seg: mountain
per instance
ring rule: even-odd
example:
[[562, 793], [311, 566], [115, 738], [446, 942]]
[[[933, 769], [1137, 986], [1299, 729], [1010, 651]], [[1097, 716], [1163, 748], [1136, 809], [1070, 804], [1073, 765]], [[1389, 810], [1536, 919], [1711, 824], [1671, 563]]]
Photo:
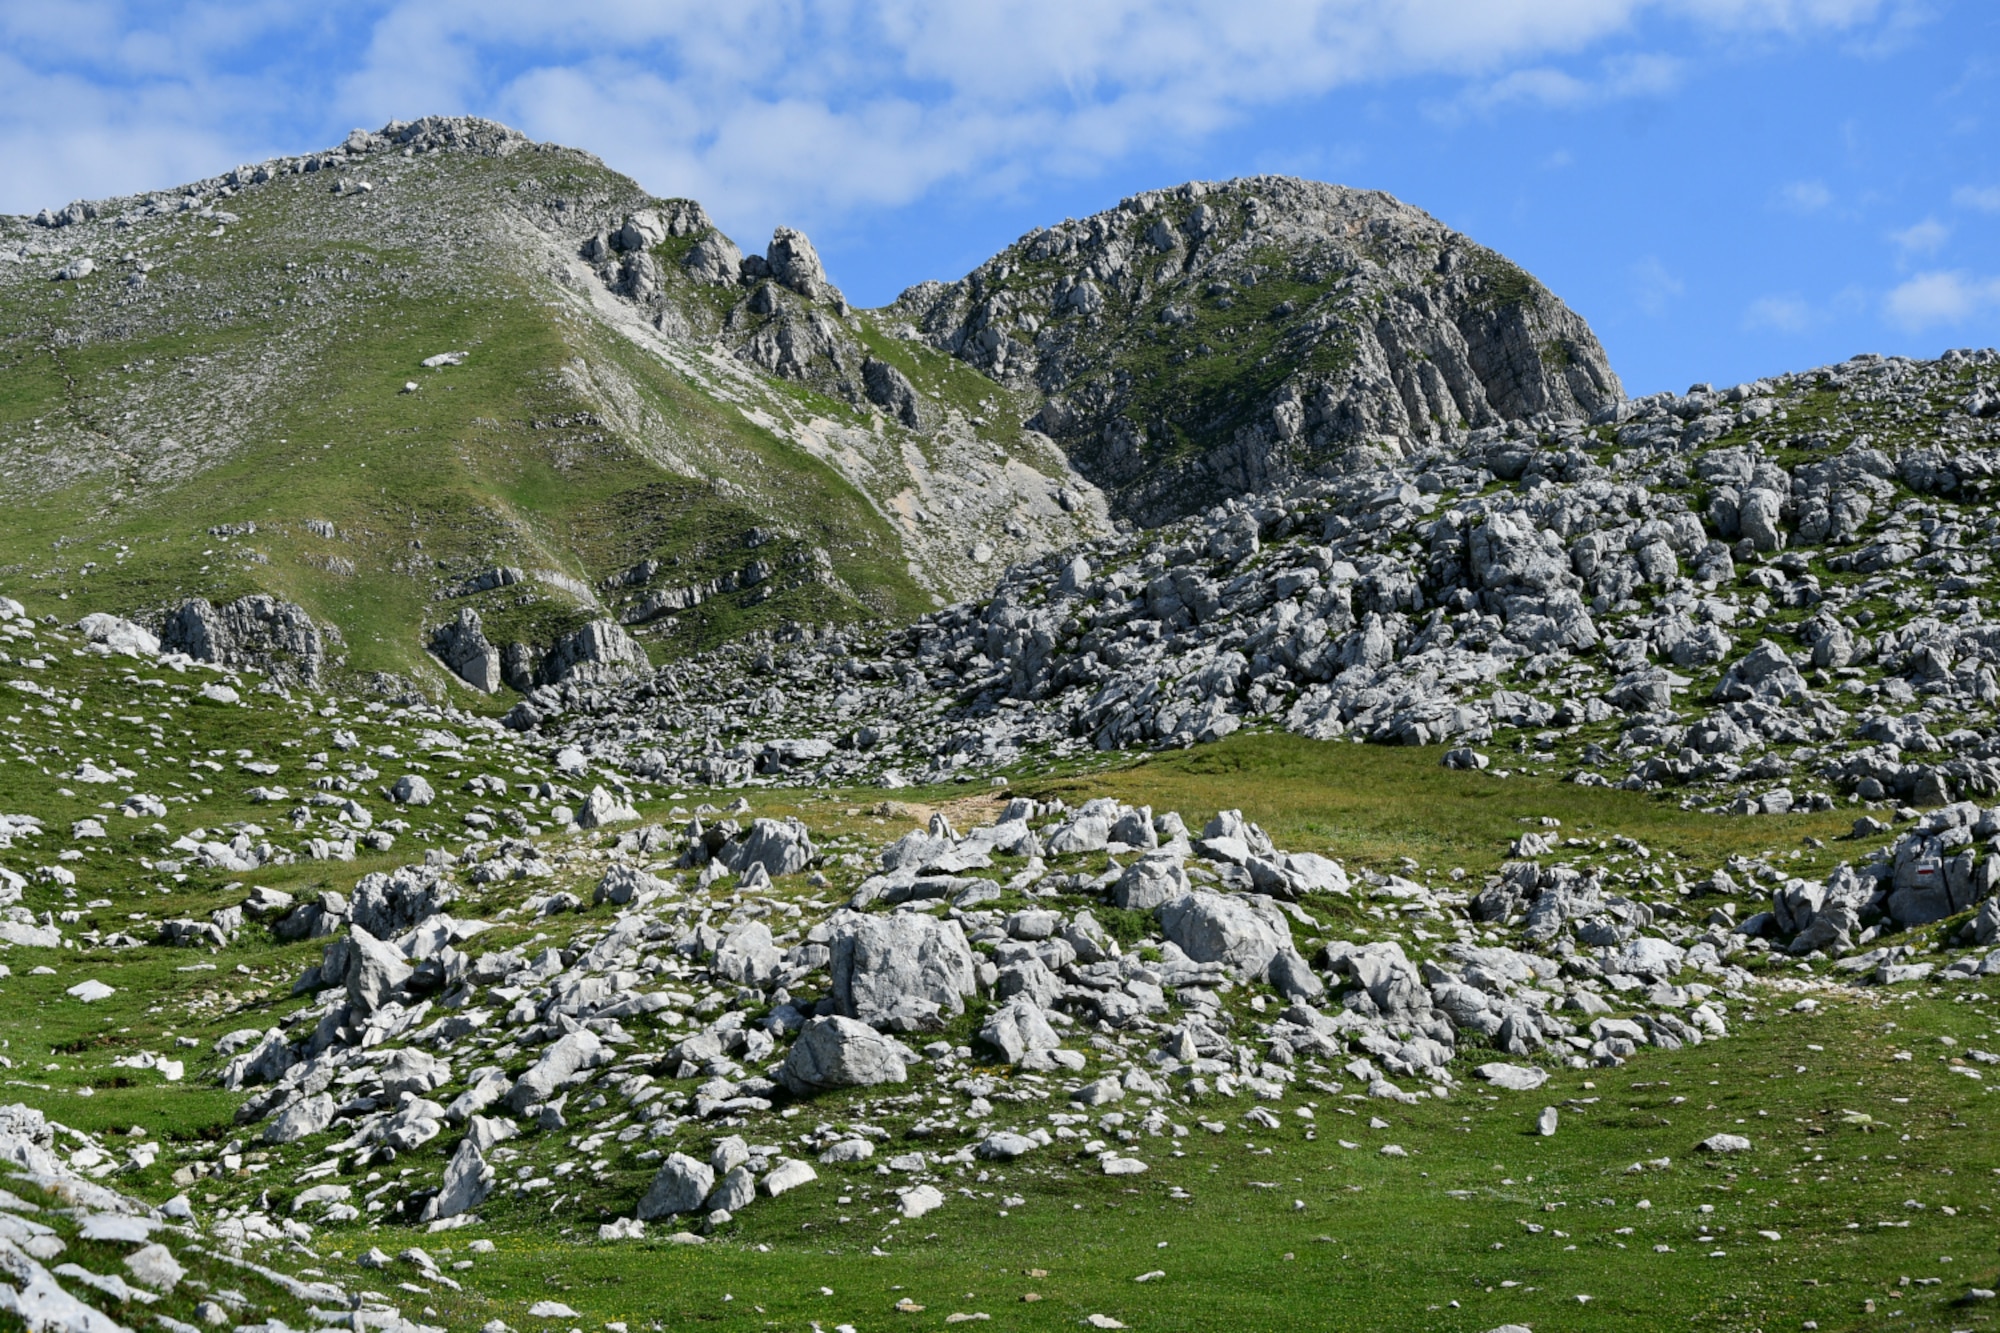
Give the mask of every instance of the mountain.
[[1466, 430], [1520, 420], [1544, 429], [1563, 419], [1588, 419], [1624, 397], [1602, 348], [1583, 320], [1516, 265], [1386, 194], [1282, 177], [1262, 176], [1137, 194], [1110, 211], [1029, 234], [956, 284], [912, 287], [895, 304], [919, 336], [1007, 384], [1044, 396], [1034, 423], [1060, 442], [1076, 465], [1112, 495], [1115, 509], [1150, 524], [1205, 508], [1216, 500], [1400, 453], [1403, 444], [1462, 441]]
[[1617, 399], [1618, 385], [1584, 323], [1518, 269], [1386, 196], [1270, 177], [1141, 195], [1108, 214], [1031, 234], [956, 284], [920, 284], [882, 311], [852, 309], [802, 233], [780, 227], [763, 255], [745, 254], [693, 200], [655, 198], [593, 157], [477, 119], [426, 118], [164, 191], [0, 220], [0, 493], [18, 519], [0, 539], [0, 570], [72, 605], [163, 623], [192, 597], [218, 607], [266, 593], [316, 625], [330, 671], [436, 691], [449, 679], [427, 647], [521, 685], [549, 677], [591, 622], [623, 625], [611, 656], [665, 658], [785, 624], [892, 623], [987, 587], [1006, 565], [1108, 533], [1119, 518], [1147, 524], [1410, 440], [1449, 440], [1494, 421], [1591, 415]]
[[655, 200], [590, 157], [478, 121], [424, 120], [169, 191], [0, 222], [0, 491], [16, 516], [0, 555], [9, 571], [86, 609], [162, 615], [190, 595], [218, 603], [260, 590], [298, 604], [343, 640], [347, 670], [441, 678], [422, 651], [430, 627], [475, 608], [493, 641], [545, 645], [593, 617], [619, 616], [660, 651], [763, 625], [903, 617], [978, 585], [982, 562], [1050, 548], [1105, 527], [1103, 505], [1049, 444], [1018, 430], [975, 425], [987, 381], [938, 353], [902, 357], [929, 392], [926, 430], [764, 370], [716, 341], [728, 316], [770, 326], [750, 283], [706, 284], [663, 262], [677, 313], [647, 320], [619, 280], [618, 236], [646, 237], [656, 256], [728, 245], [693, 203]]

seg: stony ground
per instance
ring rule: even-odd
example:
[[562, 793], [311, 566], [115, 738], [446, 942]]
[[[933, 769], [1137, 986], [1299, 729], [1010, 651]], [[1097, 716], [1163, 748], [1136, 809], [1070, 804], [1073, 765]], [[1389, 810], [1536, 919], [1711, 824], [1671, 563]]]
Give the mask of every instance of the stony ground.
[[[1912, 827], [1944, 832], [1950, 810], [1836, 842], [1850, 815], [1727, 819], [1633, 792], [1444, 767], [1441, 747], [1349, 747], [1252, 731], [1172, 756], [889, 793], [770, 784], [717, 792], [639, 782], [554, 739], [427, 706], [342, 701], [173, 656], [135, 657], [16, 613], [4, 669], [18, 698], [6, 764], [11, 1092], [60, 1129], [19, 1112], [8, 1153], [36, 1177], [19, 1198], [76, 1190], [86, 1212], [135, 1216], [187, 1273], [150, 1287], [139, 1241], [95, 1241], [87, 1215], [12, 1237], [15, 1287], [118, 1320], [314, 1325], [361, 1302], [367, 1321], [523, 1327], [699, 1320], [750, 1327], [1115, 1320], [1133, 1328], [1221, 1327], [1333, 1313], [1415, 1327], [1657, 1327], [1663, 1312], [1731, 1327], [1810, 1317], [1833, 1329], [1884, 1315], [1968, 1328], [1992, 1279], [1992, 1155], [1977, 1128], [1993, 1070], [1982, 909], [1911, 927], [1864, 901], [1858, 910], [1900, 952], [1793, 953], [1752, 922], [1808, 875], [1840, 883]], [[1317, 802], [1357, 794], [1332, 826]], [[226, 1278], [232, 1256], [276, 1272]]]

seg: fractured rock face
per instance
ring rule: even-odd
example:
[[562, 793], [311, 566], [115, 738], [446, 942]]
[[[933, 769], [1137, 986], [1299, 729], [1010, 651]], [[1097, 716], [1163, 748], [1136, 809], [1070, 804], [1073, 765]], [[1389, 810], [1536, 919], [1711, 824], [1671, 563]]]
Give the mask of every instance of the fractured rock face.
[[811, 300], [829, 302], [838, 306], [846, 305], [840, 291], [827, 281], [822, 263], [814, 247], [804, 233], [785, 227], [777, 227], [765, 259], [773, 279], [787, 288]]
[[735, 243], [719, 231], [711, 231], [690, 248], [682, 261], [682, 269], [692, 280], [705, 285], [733, 285], [738, 279], [742, 256]]
[[557, 641], [544, 657], [536, 673], [541, 683], [553, 685], [571, 682], [583, 685], [616, 683], [649, 673], [652, 667], [643, 649], [615, 620], [599, 619]]
[[963, 1013], [965, 997], [974, 992], [976, 979], [974, 960], [960, 925], [919, 915], [864, 916], [850, 915], [836, 919], [831, 944], [832, 990], [838, 1013], [880, 1028], [911, 1030], [939, 1025], [942, 1018]]
[[[956, 284], [927, 283], [905, 292], [897, 305], [934, 344], [1008, 384], [1039, 390], [1047, 401], [1034, 420], [1128, 516], [1151, 523], [1203, 508], [1223, 494], [1271, 488], [1385, 438], [1450, 439], [1467, 429], [1532, 418], [1584, 419], [1624, 397], [1601, 346], [1581, 318], [1513, 264], [1386, 194], [1285, 177], [1264, 176], [1143, 193], [1106, 212], [1032, 232]], [[1278, 347], [1287, 367], [1269, 377], [1246, 375], [1220, 397], [1185, 392], [1180, 376], [1138, 372], [1135, 349], [1142, 345], [1176, 365], [1251, 364]]]
[[310, 685], [318, 683], [324, 675], [328, 634], [324, 634], [301, 607], [264, 594], [252, 594], [218, 607], [199, 597], [188, 600], [167, 618], [160, 636], [160, 649], [223, 666], [259, 668], [280, 681]]
[[488, 694], [496, 692], [503, 683], [500, 649], [486, 639], [478, 612], [468, 607], [460, 610], [455, 620], [439, 627], [432, 634], [430, 649], [448, 669], [467, 684]]
[[861, 364], [864, 392], [868, 399], [912, 429], [924, 429], [928, 423], [928, 415], [923, 400], [909, 379], [894, 365], [870, 356]]

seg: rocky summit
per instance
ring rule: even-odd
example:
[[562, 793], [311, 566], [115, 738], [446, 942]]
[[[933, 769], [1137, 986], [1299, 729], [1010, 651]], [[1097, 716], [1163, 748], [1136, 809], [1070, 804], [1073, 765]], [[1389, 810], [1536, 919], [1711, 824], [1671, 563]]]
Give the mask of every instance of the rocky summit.
[[1509, 262], [1385, 195], [1271, 176], [1158, 190], [1024, 237], [968, 276], [856, 309], [796, 228], [749, 254], [691, 200], [653, 197], [591, 158], [482, 121], [426, 118], [174, 189], [0, 220], [0, 477], [14, 516], [0, 582], [0, 1027], [0, 1310], [29, 1330], [863, 1328], [1653, 1327], [1704, 1317], [1743, 1327], [1971, 1326], [1994, 1295], [1987, 1104], [2000, 1062], [2000, 649], [1986, 599], [2000, 542], [2000, 354], [1878, 358], [1630, 400], [1583, 320]]

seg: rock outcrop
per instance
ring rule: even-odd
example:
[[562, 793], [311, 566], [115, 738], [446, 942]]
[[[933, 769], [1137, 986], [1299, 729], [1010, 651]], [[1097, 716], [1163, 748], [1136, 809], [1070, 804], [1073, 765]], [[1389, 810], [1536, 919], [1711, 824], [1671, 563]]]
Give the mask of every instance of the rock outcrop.
[[193, 659], [229, 667], [254, 667], [281, 681], [309, 685], [320, 683], [327, 665], [327, 646], [332, 633], [322, 630], [301, 607], [265, 594], [251, 594], [218, 607], [201, 598], [189, 599], [167, 617], [159, 636], [161, 651], [182, 653]]
[[932, 343], [1009, 385], [1035, 389], [1046, 401], [1030, 423], [1057, 440], [1127, 516], [1152, 524], [1206, 507], [1226, 495], [1265, 489], [1360, 457], [1399, 456], [1403, 441], [1450, 441], [1477, 427], [1587, 419], [1624, 397], [1599, 343], [1581, 318], [1514, 264], [1386, 194], [1285, 177], [1262, 176], [1139, 194], [1106, 212], [1032, 232], [957, 283], [913, 286], [896, 305]]

